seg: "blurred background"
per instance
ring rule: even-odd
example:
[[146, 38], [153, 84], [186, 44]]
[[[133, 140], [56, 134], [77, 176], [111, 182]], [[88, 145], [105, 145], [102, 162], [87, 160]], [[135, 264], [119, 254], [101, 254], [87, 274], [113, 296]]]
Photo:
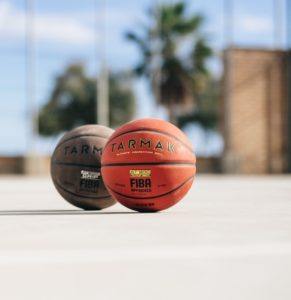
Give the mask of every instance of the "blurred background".
[[291, 0], [196, 0], [190, 1], [154, 0], [85, 0], [0, 0], [0, 173], [11, 174], [48, 174], [50, 156], [59, 138], [64, 132], [82, 124], [95, 123], [116, 127], [134, 118], [155, 117], [168, 120], [180, 127], [192, 141], [198, 158], [198, 172], [252, 174], [286, 173], [291, 171], [291, 92], [290, 88], [291, 76], [289, 45], [291, 41], [291, 26], [288, 22], [291, 6]]

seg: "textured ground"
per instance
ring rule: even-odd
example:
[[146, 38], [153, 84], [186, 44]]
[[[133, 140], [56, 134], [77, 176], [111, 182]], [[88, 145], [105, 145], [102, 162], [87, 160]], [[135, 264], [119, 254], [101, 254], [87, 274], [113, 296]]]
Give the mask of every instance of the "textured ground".
[[48, 178], [0, 177], [0, 298], [5, 300], [14, 299], [40, 300], [45, 299], [127, 299], [152, 299], [243, 300], [247, 299], [258, 300], [291, 300], [291, 177], [235, 177], [199, 176], [191, 191], [181, 203], [164, 212], [153, 214], [139, 214], [117, 205], [102, 212], [85, 212], [75, 209], [60, 198]]

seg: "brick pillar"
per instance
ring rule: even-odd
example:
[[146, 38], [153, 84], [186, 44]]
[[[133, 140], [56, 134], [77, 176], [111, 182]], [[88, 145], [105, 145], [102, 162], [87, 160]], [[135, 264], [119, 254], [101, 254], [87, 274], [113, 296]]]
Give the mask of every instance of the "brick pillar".
[[224, 171], [234, 173], [255, 173], [259, 174], [270, 173], [281, 173], [287, 170], [287, 109], [286, 76], [286, 53], [282, 51], [277, 51], [246, 49], [229, 49], [225, 51], [224, 59], [225, 67], [225, 75], [223, 89], [223, 100], [222, 104], [223, 112], [223, 129], [225, 140], [225, 150], [223, 160]]

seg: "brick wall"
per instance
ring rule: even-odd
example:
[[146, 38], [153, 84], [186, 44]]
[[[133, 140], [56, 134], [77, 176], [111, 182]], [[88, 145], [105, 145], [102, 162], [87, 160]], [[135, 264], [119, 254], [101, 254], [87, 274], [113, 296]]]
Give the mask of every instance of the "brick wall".
[[17, 156], [13, 157], [0, 157], [0, 174], [18, 174], [41, 175], [47, 175], [49, 174], [50, 166], [50, 157], [38, 157], [32, 160], [21, 156]]
[[222, 104], [223, 114], [223, 129], [225, 140], [225, 149], [223, 163], [224, 171], [236, 173], [256, 173], [260, 174], [269, 173], [281, 173], [285, 171], [287, 167], [286, 155], [287, 139], [287, 118], [286, 113], [287, 109], [286, 84], [286, 53], [282, 51], [254, 50], [245, 49], [227, 49], [224, 54], [225, 72], [223, 91], [223, 100]]
[[20, 174], [24, 173], [24, 158], [22, 157], [0, 157], [0, 174]]
[[[0, 157], [0, 174], [16, 174], [39, 175], [45, 175], [49, 176], [50, 170], [50, 157], [38, 157], [37, 161], [27, 161], [27, 158], [21, 157]], [[197, 157], [197, 173], [221, 173], [221, 159], [217, 157]], [[32, 165], [29, 167], [26, 165], [28, 164]]]
[[197, 166], [197, 173], [221, 173], [221, 158], [219, 157], [197, 157], [196, 168]]

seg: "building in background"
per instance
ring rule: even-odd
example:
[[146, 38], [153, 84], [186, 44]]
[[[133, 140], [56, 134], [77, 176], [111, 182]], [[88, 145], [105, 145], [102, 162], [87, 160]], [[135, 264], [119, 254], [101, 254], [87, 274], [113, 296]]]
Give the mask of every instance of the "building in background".
[[[274, 50], [252, 48], [248, 49], [228, 47], [224, 54], [224, 72], [221, 119], [222, 127], [225, 143], [225, 148], [222, 160], [223, 170], [228, 173], [262, 174], [291, 172], [291, 0], [285, 0], [285, 17], [283, 13], [283, 1], [273, 1], [274, 17], [273, 23], [274, 29]], [[286, 32], [286, 41], [287, 49], [283, 46], [282, 32]], [[286, 18], [286, 31], [284, 28], [282, 18]]]
[[222, 114], [223, 131], [225, 140], [225, 150], [223, 160], [224, 171], [232, 173], [260, 174], [271, 173], [283, 173], [288, 171], [288, 121], [290, 114], [288, 117], [287, 84], [287, 71], [286, 64], [288, 55], [286, 51], [260, 49], [247, 49], [231, 48], [225, 51], [225, 73], [224, 80]]

